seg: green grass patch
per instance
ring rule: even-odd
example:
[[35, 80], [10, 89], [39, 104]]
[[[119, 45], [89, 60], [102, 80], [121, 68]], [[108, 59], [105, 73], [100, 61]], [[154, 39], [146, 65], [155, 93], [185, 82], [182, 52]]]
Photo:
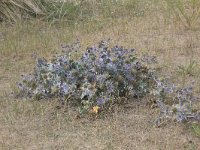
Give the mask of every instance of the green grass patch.
[[193, 133], [198, 137], [200, 138], [200, 124], [193, 124], [191, 128]]

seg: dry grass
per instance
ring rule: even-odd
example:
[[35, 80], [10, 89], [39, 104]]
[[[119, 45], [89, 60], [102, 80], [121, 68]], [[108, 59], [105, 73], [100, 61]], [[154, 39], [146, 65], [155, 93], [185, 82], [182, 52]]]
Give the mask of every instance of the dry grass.
[[15, 22], [22, 19], [23, 17], [23, 19], [29, 15], [27, 14], [32, 14], [38, 15], [36, 14], [41, 14], [43, 13], [41, 9], [36, 0], [1, 0], [0, 3], [0, 21], [5, 20], [12, 22]]
[[159, 128], [153, 127], [150, 122], [156, 117], [157, 109], [151, 109], [143, 101], [130, 104], [126, 109], [119, 108], [113, 115], [103, 119], [98, 119], [93, 121], [86, 119], [75, 119], [76, 115], [73, 110], [68, 108], [62, 109], [55, 109], [58, 104], [56, 101], [46, 101], [16, 100], [9, 95], [14, 86], [15, 82], [19, 79], [21, 73], [30, 72], [34, 65], [34, 61], [31, 57], [33, 51], [44, 57], [50, 57], [58, 52], [60, 44], [73, 41], [77, 37], [80, 39], [83, 49], [96, 43], [103, 39], [112, 38], [111, 44], [118, 44], [127, 47], [134, 47], [138, 50], [137, 54], [148, 53], [156, 55], [159, 61], [159, 66], [163, 74], [172, 76], [175, 82], [182, 84], [191, 80], [195, 79], [196, 83], [196, 93], [200, 93], [200, 70], [198, 66], [195, 69], [195, 73], [193, 76], [177, 74], [177, 67], [180, 65], [187, 65], [190, 60], [195, 60], [199, 65], [200, 39], [200, 30], [193, 31], [185, 30], [182, 24], [175, 24], [171, 23], [166, 25], [164, 15], [157, 9], [145, 16], [135, 18], [101, 19], [97, 22], [93, 21], [86, 23], [77, 25], [73, 28], [66, 26], [50, 26], [44, 22], [36, 21], [20, 24], [13, 27], [8, 27], [2, 24], [0, 28], [0, 126], [0, 149], [95, 149], [136, 149], [140, 150], [145, 149], [153, 150], [160, 149], [200, 149], [199, 138], [192, 133], [185, 124], [179, 124], [172, 122]]

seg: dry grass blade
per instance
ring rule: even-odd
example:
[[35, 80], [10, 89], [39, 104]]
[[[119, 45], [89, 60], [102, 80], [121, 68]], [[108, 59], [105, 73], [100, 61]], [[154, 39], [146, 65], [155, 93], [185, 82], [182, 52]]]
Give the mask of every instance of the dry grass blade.
[[36, 0], [26, 0], [28, 1], [22, 0], [4, 0], [0, 2], [0, 20], [7, 20], [12, 22], [16, 22], [16, 21], [21, 19], [23, 16], [31, 14], [37, 15], [38, 14], [42, 14], [42, 10], [41, 10], [39, 5], [38, 5]]
[[177, 19], [181, 21], [184, 26], [188, 29], [194, 29], [198, 24], [199, 19], [200, 15], [200, 1], [198, 0], [169, 0], [165, 0], [168, 6], [168, 11], [171, 11], [173, 15], [174, 14]]

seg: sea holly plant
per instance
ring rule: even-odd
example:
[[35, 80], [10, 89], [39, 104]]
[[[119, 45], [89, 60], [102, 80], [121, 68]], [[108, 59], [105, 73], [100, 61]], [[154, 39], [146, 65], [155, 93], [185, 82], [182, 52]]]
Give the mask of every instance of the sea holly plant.
[[176, 86], [167, 79], [160, 80], [155, 78], [154, 79], [156, 83], [155, 90], [151, 94], [155, 95], [157, 103], [157, 105], [160, 109], [160, 113], [158, 117], [155, 121], [156, 125], [160, 126], [163, 122], [163, 121], [167, 119], [174, 120], [178, 122], [185, 122], [191, 120], [200, 121], [200, 113], [193, 107], [194, 103], [198, 100], [198, 98], [194, 96], [193, 89], [194, 83], [187, 87], [181, 88]]
[[[90, 47], [78, 58], [73, 59], [72, 54], [79, 51], [80, 47], [79, 42], [75, 44], [62, 46], [63, 52], [61, 55], [54, 57], [50, 62], [43, 58], [37, 58], [37, 62], [35, 67], [33, 73], [26, 75], [22, 75], [22, 81], [17, 84], [20, 90], [18, 96], [28, 97], [36, 99], [59, 98], [62, 104], [68, 103], [78, 107], [81, 115], [88, 113], [93, 113], [97, 114], [101, 111], [107, 110], [114, 104], [121, 104], [123, 99], [130, 100], [138, 99], [148, 95], [153, 95], [157, 100], [157, 104], [160, 109], [160, 114], [157, 123], [162, 118], [169, 116], [172, 117], [175, 113], [177, 117], [177, 122], [193, 116], [196, 120], [198, 118], [196, 114], [192, 112], [191, 107], [192, 109], [193, 98], [191, 89], [176, 90], [174, 85], [172, 86], [165, 81], [160, 81], [156, 74], [156, 69], [147, 66], [156, 62], [156, 58], [151, 56], [143, 56], [142, 58], [138, 58], [135, 52], [135, 49], [126, 49], [120, 46], [109, 47], [105, 41], [101, 41], [97, 46]], [[170, 105], [167, 103], [167, 99], [173, 99]], [[161, 109], [166, 107], [171, 109]], [[187, 107], [181, 108], [187, 104]]]
[[81, 48], [76, 45], [67, 46], [63, 46], [65, 51], [59, 56], [57, 56], [50, 61], [43, 58], [38, 58], [36, 65], [32, 74], [22, 75], [22, 82], [18, 83], [21, 93], [20, 91], [19, 95], [36, 99], [41, 99], [49, 98], [58, 97], [63, 101], [61, 102], [67, 101], [74, 104], [82, 106], [85, 109], [95, 106], [103, 107], [107, 103], [117, 103], [121, 97], [141, 97], [145, 95], [150, 92], [151, 81], [151, 71], [145, 66], [142, 64], [146, 61], [136, 58], [135, 49], [126, 49], [122, 47], [118, 46], [112, 47], [114, 48], [109, 48], [103, 40], [96, 46], [88, 48], [86, 50], [79, 59], [74, 59], [70, 56], [75, 47]]

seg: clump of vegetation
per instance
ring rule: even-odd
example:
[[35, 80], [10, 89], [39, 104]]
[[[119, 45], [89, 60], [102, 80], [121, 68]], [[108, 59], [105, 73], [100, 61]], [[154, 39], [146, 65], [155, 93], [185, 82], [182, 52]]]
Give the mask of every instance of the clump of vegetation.
[[43, 14], [42, 10], [38, 4], [37, 2], [39, 2], [36, 0], [1, 0], [0, 5], [0, 21], [5, 21], [5, 20], [13, 22], [17, 22], [15, 21], [20, 20], [23, 18], [26, 18], [31, 15], [39, 15]]
[[41, 0], [4, 0], [0, 2], [0, 21], [6, 21], [15, 22], [23, 20], [28, 18], [29, 19], [33, 17], [37, 17], [54, 23], [57, 22], [62, 21], [70, 23], [74, 23], [78, 21], [92, 20], [96, 20], [98, 18], [115, 18], [127, 16], [143, 16], [146, 10], [148, 10], [148, 5], [146, 2], [142, 2], [138, 0], [112, 1], [91, 1], [93, 2], [80, 0], [73, 1], [69, 1]]
[[193, 60], [194, 61], [190, 60], [189, 64], [185, 65], [179, 65], [178, 67], [178, 71], [177, 72], [182, 75], [184, 76], [188, 75], [193, 76], [195, 74], [195, 70], [197, 67], [197, 63]]
[[182, 88], [176, 86], [167, 79], [163, 79], [161, 80], [154, 78], [155, 82], [157, 83], [156, 86], [155, 91], [153, 91], [153, 95], [157, 96], [156, 97], [157, 105], [160, 109], [160, 113], [159, 117], [155, 120], [156, 125], [160, 126], [163, 122], [168, 121], [165, 119], [175, 120], [179, 122], [184, 122], [189, 120], [193, 120], [200, 121], [200, 113], [195, 109], [194, 104], [196, 100], [197, 102], [197, 97], [194, 96], [193, 89], [193, 84], [187, 87]]
[[167, 2], [167, 6], [169, 13], [169, 15], [172, 15], [177, 19], [188, 29], [195, 29], [198, 24], [199, 24], [200, 12], [200, 1], [198, 0], [165, 0], [166, 4]]
[[192, 88], [187, 88], [179, 89], [172, 84], [170, 84], [165, 80], [160, 80], [156, 74], [156, 70], [148, 66], [148, 64], [156, 62], [156, 57], [144, 56], [140, 59], [136, 56], [135, 49], [128, 49], [118, 46], [111, 48], [108, 47], [105, 41], [101, 41], [98, 46], [87, 48], [86, 50], [79, 59], [73, 59], [72, 54], [76, 51], [80, 50], [79, 44], [68, 45], [63, 47], [65, 50], [62, 55], [56, 57], [49, 62], [45, 59], [37, 58], [37, 64], [32, 74], [24, 75], [22, 77], [22, 82], [18, 83], [18, 86], [20, 90], [18, 96], [30, 97], [36, 99], [55, 98], [59, 98], [62, 103], [68, 103], [72, 105], [78, 106], [80, 114], [91, 113], [99, 114], [99, 110], [107, 110], [116, 103], [121, 104], [125, 100], [134, 100], [149, 95], [153, 95], [157, 102], [157, 105], [160, 109], [160, 114], [156, 122], [159, 125], [161, 118], [174, 118], [178, 121], [185, 121], [191, 118], [198, 120], [200, 120], [200, 115], [194, 111], [192, 105], [195, 99], [192, 92]]
[[142, 61], [138, 59], [135, 54], [134, 49], [125, 49], [122, 47], [116, 46], [112, 48], [108, 48], [102, 41], [97, 47], [93, 47], [87, 48], [86, 52], [82, 55], [80, 59], [72, 59], [71, 54], [72, 54], [71, 50], [74, 50], [74, 46], [69, 46], [65, 52], [61, 55], [55, 58], [51, 62], [47, 62], [47, 60], [39, 58], [33, 74], [25, 75], [22, 76], [23, 82], [18, 84], [21, 91], [20, 93], [24, 96], [32, 97], [36, 99], [45, 98], [58, 97], [65, 101], [78, 105], [88, 105], [83, 107], [92, 108], [90, 107], [96, 106], [103, 107], [109, 103], [115, 103], [122, 97], [141, 97], [149, 93], [150, 86], [153, 84], [151, 79], [152, 71], [145, 66], [142, 65]]
[[194, 134], [198, 137], [200, 137], [200, 125], [198, 124], [193, 124], [192, 126], [192, 130]]

